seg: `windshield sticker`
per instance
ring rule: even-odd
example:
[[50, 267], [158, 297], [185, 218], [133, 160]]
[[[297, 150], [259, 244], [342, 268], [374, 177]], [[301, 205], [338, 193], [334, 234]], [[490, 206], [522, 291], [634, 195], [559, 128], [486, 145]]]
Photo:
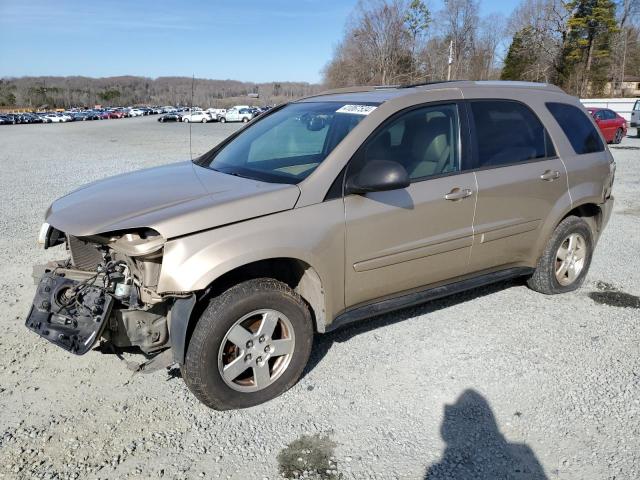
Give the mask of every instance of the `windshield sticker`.
[[344, 113], [362, 115], [368, 115], [378, 107], [370, 105], [345, 105], [336, 111], [336, 113]]

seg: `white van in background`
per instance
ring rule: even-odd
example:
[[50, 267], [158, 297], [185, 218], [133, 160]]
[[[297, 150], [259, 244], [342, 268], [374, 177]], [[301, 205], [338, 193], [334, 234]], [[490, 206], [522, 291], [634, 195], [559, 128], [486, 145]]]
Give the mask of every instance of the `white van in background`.
[[639, 138], [640, 136], [640, 100], [636, 100], [631, 113], [630, 124], [631, 127], [635, 127], [637, 129], [636, 134]]

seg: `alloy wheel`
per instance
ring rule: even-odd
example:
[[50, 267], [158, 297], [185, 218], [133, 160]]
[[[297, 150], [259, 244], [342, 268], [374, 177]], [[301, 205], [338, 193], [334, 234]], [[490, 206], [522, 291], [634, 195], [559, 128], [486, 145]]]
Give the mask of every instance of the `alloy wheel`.
[[584, 268], [587, 255], [587, 244], [583, 236], [578, 233], [571, 233], [561, 244], [556, 254], [556, 259], [555, 276], [560, 285], [565, 286], [572, 284], [577, 279]]
[[295, 335], [291, 321], [281, 312], [271, 309], [262, 309], [248, 313], [235, 322], [227, 332], [220, 346], [218, 357], [218, 368], [222, 379], [232, 389], [243, 392], [253, 392], [265, 389], [274, 383], [287, 369], [293, 355], [295, 344]]

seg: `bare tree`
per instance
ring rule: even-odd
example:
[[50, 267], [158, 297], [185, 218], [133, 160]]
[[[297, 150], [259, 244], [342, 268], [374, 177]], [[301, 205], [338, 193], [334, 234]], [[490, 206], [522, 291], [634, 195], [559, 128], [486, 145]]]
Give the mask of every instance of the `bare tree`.
[[453, 42], [453, 55], [452, 78], [471, 78], [472, 76], [470, 61], [473, 55], [476, 41], [479, 18], [478, 12], [479, 6], [478, 2], [474, 0], [445, 0], [442, 15], [444, 17], [446, 26], [445, 37]]

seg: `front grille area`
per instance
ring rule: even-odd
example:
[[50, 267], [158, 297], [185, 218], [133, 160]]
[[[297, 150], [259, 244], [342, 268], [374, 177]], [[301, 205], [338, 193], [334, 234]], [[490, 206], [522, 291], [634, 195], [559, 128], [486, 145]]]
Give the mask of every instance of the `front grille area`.
[[102, 255], [94, 246], [79, 239], [73, 236], [68, 235], [68, 242], [72, 263], [74, 267], [80, 270], [91, 271], [95, 271], [97, 266], [102, 260]]

